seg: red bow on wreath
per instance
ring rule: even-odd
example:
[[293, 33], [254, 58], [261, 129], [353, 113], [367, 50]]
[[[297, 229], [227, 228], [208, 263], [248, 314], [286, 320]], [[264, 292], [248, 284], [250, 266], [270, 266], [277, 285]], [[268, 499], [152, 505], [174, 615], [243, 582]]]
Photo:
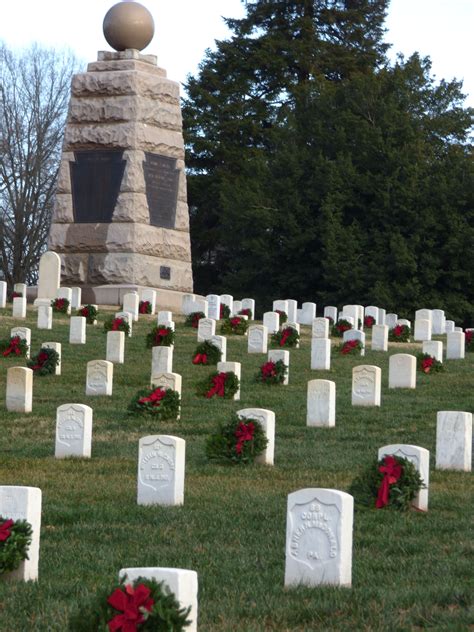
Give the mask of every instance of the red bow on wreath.
[[150, 402], [155, 406], [165, 397], [166, 391], [159, 387], [153, 391], [148, 397], [143, 397], [138, 400], [138, 403], [141, 404]]
[[195, 355], [192, 361], [194, 365], [201, 364], [206, 365], [207, 363], [207, 354], [199, 354], [199, 353]]
[[393, 456], [389, 455], [384, 457], [384, 465], [379, 466], [379, 471], [385, 475], [380, 485], [376, 502], [376, 508], [381, 508], [387, 505], [389, 501], [389, 490], [390, 486], [398, 481], [402, 473], [403, 469]]
[[33, 371], [41, 369], [45, 364], [48, 361], [49, 357], [48, 353], [44, 352], [40, 352], [37, 359], [37, 364], [33, 366], [30, 367]]
[[268, 377], [272, 377], [276, 376], [275, 362], [270, 361], [266, 363], [261, 367], [261, 370], [263, 377], [267, 378]]
[[155, 342], [159, 344], [168, 333], [167, 329], [163, 328], [157, 330], [155, 338]]
[[213, 397], [215, 395], [222, 397], [224, 397], [225, 391], [225, 384], [228, 373], [222, 372], [212, 378], [212, 383], [213, 385], [211, 389], [206, 393], [206, 397], [209, 398]]
[[254, 431], [255, 427], [252, 421], [247, 424], [241, 422], [238, 426], [235, 432], [235, 437], [237, 438], [236, 451], [239, 455], [242, 451], [244, 443], [253, 439]]
[[432, 357], [427, 357], [429, 358], [424, 358], [422, 361], [422, 369], [424, 373], [429, 373], [432, 367], [434, 360]]
[[11, 519], [7, 519], [4, 523], [0, 525], [0, 542], [2, 542], [6, 541], [11, 534], [11, 528], [14, 524], [14, 521]]
[[285, 328], [287, 329], [283, 330], [282, 335], [280, 341], [280, 346], [284, 346], [287, 340], [291, 334], [292, 333], [290, 328]]
[[11, 353], [15, 353], [16, 355], [20, 355], [21, 353], [20, 346], [19, 348], [20, 342], [20, 336], [16, 336], [11, 339], [9, 347], [3, 352], [3, 356], [6, 357], [10, 355]]
[[113, 619], [108, 622], [108, 627], [110, 632], [137, 632], [137, 626], [146, 620], [144, 614], [151, 611], [155, 601], [150, 597], [151, 591], [144, 584], [139, 584], [135, 590], [131, 585], [125, 585], [125, 592], [118, 587], [110, 596], [107, 601], [114, 609], [124, 613], [116, 615]]
[[120, 318], [117, 318], [113, 320], [112, 325], [112, 331], [118, 331], [121, 325], [125, 322], [124, 319]]

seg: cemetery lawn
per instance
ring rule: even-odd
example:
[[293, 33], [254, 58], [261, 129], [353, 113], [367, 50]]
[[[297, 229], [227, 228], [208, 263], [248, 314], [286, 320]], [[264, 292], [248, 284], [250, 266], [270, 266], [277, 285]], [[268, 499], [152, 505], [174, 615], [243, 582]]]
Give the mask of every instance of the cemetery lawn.
[[[417, 390], [388, 390], [388, 353], [370, 351], [369, 339], [365, 358], [333, 355], [331, 371], [310, 371], [310, 328], [302, 326], [301, 349], [290, 351], [290, 385], [271, 387], [256, 382], [253, 377], [267, 356], [247, 353], [247, 337], [228, 336], [227, 360], [242, 362], [241, 402], [198, 398], [194, 392], [195, 384], [214, 370], [190, 363], [197, 344], [197, 330], [183, 327], [183, 319], [178, 317], [173, 370], [183, 376], [182, 416], [179, 422], [156, 423], [151, 418], [127, 415], [127, 406], [137, 390], [149, 386], [152, 350], [145, 348], [145, 338], [157, 317], [141, 316], [126, 344], [124, 365], [114, 365], [113, 397], [85, 397], [86, 361], [105, 358], [106, 338], [102, 325], [108, 312], [100, 310], [98, 327], [87, 326], [87, 345], [69, 345], [69, 318], [55, 313], [52, 331], [36, 330], [36, 313], [29, 309], [26, 323], [11, 319], [10, 310], [1, 310], [1, 338], [9, 338], [10, 327], [23, 323], [32, 329], [32, 355], [44, 340], [62, 342], [62, 376], [34, 377], [32, 414], [7, 413], [4, 403], [7, 367], [26, 364], [24, 359], [0, 358], [0, 385], [3, 401], [0, 413], [0, 484], [41, 487], [43, 503], [38, 583], [0, 583], [0, 631], [67, 631], [70, 613], [117, 577], [120, 568], [138, 566], [176, 567], [198, 571], [200, 631], [423, 630], [469, 630], [474, 625], [472, 552], [474, 513], [471, 473], [435, 471], [436, 413], [440, 410], [473, 411], [474, 353], [468, 353], [465, 360], [445, 361], [447, 372], [431, 375], [417, 374]], [[352, 589], [330, 587], [283, 589], [287, 494], [309, 486], [347, 490], [354, 476], [376, 456], [378, 447], [392, 443], [414, 444], [430, 449], [429, 513], [398, 513], [386, 510], [357, 510], [354, 521]], [[276, 413], [275, 466], [220, 466], [207, 463], [204, 450], [206, 437], [234, 411], [249, 407], [269, 408]], [[183, 507], [136, 506], [138, 439], [149, 434], [170, 434], [186, 439], [185, 503]], [[93, 407], [92, 459], [54, 459], [56, 407], [65, 403], [82, 403]], [[336, 428], [306, 428], [307, 381], [318, 378], [336, 381]], [[356, 364], [374, 364], [382, 368], [382, 408], [351, 407], [351, 370]], [[389, 352], [421, 352], [421, 344], [389, 344]]]

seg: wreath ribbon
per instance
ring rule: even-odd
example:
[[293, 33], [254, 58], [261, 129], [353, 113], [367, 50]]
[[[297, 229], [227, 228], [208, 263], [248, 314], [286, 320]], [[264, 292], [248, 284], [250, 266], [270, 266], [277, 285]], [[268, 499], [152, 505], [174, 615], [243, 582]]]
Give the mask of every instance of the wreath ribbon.
[[203, 364], [206, 365], [207, 363], [207, 354], [204, 353], [202, 354], [199, 353], [195, 355], [192, 361], [195, 365], [199, 364]]
[[398, 481], [402, 473], [403, 469], [401, 465], [396, 460], [392, 455], [384, 456], [384, 465], [379, 466], [379, 471], [385, 475], [380, 485], [376, 502], [376, 508], [381, 508], [389, 504], [389, 494], [390, 486]]
[[21, 351], [19, 347], [20, 341], [20, 337], [14, 337], [10, 342], [10, 344], [8, 348], [3, 352], [3, 356], [6, 357], [10, 355], [13, 351], [16, 355], [20, 355]]
[[107, 601], [114, 609], [122, 612], [108, 622], [108, 628], [110, 632], [137, 632], [137, 626], [145, 621], [144, 613], [150, 613], [155, 601], [150, 597], [151, 591], [141, 583], [136, 589], [129, 585], [125, 586], [125, 592], [118, 588], [111, 594]]
[[206, 394], [206, 398], [211, 398], [215, 395], [222, 397], [224, 397], [225, 391], [225, 384], [227, 377], [227, 373], [222, 372], [212, 378], [212, 382], [213, 386], [211, 388]]

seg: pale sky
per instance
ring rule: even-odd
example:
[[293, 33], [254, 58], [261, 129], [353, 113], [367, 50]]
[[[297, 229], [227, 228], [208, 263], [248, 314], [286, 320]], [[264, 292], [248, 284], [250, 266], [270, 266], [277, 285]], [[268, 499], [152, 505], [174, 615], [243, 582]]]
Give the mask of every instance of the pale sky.
[[[474, 107], [474, 0], [391, 0], [387, 24], [388, 32], [385, 40], [393, 44], [391, 56], [401, 51], [406, 57], [415, 51], [431, 57], [433, 64], [432, 71], [437, 79], [464, 79], [464, 92], [470, 94], [466, 103]], [[110, 50], [102, 34], [102, 21], [107, 10], [115, 4], [114, 0], [0, 0], [0, 39], [14, 47], [24, 47], [35, 41], [55, 48], [68, 47], [84, 62], [95, 61], [98, 50]], [[141, 0], [155, 18], [155, 35], [150, 45], [143, 52], [158, 55], [158, 64], [167, 70], [168, 77], [184, 83], [187, 73], [195, 73], [206, 49], [213, 47], [215, 39], [223, 39], [229, 35], [221, 16], [240, 17], [244, 15], [244, 4], [239, 0]]]

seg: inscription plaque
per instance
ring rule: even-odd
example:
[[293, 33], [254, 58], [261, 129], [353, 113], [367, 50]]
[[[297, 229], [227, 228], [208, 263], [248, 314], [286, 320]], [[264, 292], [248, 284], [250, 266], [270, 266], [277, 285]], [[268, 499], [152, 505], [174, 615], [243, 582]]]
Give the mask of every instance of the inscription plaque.
[[164, 280], [170, 280], [171, 278], [171, 268], [167, 266], [160, 266], [160, 278]]
[[123, 157], [123, 150], [108, 151], [96, 150], [94, 151], [82, 151], [74, 152], [75, 162], [70, 162], [70, 170], [74, 219], [75, 223], [107, 223], [111, 222], [121, 185], [126, 163]]
[[146, 194], [150, 217], [150, 224], [154, 226], [168, 228], [174, 228], [175, 224], [179, 179], [179, 171], [176, 167], [177, 161], [176, 159], [156, 154], [145, 152], [145, 161], [143, 165], [146, 188]]

